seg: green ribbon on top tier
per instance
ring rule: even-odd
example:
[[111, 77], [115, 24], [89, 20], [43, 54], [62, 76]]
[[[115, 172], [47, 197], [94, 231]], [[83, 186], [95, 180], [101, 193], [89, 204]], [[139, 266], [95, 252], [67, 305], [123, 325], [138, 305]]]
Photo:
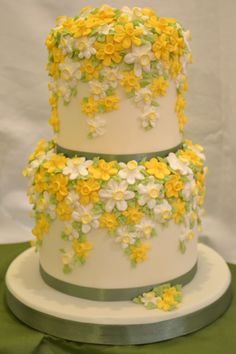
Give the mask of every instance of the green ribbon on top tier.
[[141, 287], [127, 288], [118, 288], [114, 289], [104, 288], [106, 289], [81, 286], [60, 280], [47, 273], [40, 264], [40, 273], [42, 277], [46, 284], [59, 291], [72, 296], [81, 298], [89, 300], [100, 301], [124, 301], [131, 300], [135, 297], [149, 291], [155, 287], [169, 282], [172, 286], [179, 284], [183, 286], [189, 283], [194, 277], [196, 273], [197, 269], [197, 261], [192, 268], [187, 272], [180, 276], [169, 280], [162, 283], [149, 285]]
[[150, 159], [154, 157], [164, 157], [168, 156], [168, 154], [172, 152], [174, 153], [181, 149], [183, 145], [181, 143], [176, 146], [166, 150], [150, 152], [133, 154], [112, 154], [98, 153], [82, 151], [72, 150], [63, 147], [57, 144], [56, 147], [56, 152], [59, 153], [63, 154], [67, 157], [72, 158], [76, 156], [79, 157], [84, 157], [89, 160], [91, 160], [97, 157], [106, 161], [112, 161], [114, 160], [120, 162], [124, 162], [126, 163], [132, 160], [140, 161], [145, 158]]

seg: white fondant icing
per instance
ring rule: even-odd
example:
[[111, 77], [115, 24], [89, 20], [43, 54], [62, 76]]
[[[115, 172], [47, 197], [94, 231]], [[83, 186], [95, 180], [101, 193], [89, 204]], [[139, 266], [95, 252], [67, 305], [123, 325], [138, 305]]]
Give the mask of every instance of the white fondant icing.
[[180, 226], [171, 221], [167, 228], [158, 227], [157, 232], [158, 236], [151, 238], [143, 242], [148, 243], [152, 246], [147, 260], [137, 265], [136, 267], [132, 266], [128, 256], [122, 250], [119, 244], [115, 242], [114, 237], [109, 236], [106, 230], [101, 229], [93, 230], [87, 235], [89, 241], [93, 244], [93, 248], [88, 257], [84, 265], [75, 265], [71, 273], [67, 274], [63, 273], [61, 260], [62, 254], [58, 249], [65, 248], [70, 250], [71, 242], [63, 240], [61, 237], [63, 226], [62, 222], [56, 220], [52, 225], [49, 232], [44, 238], [42, 246], [40, 249], [40, 262], [45, 271], [51, 275], [61, 280], [82, 286], [101, 288], [126, 288], [144, 286], [168, 281], [181, 275], [189, 271], [193, 266], [197, 259], [197, 236], [192, 240], [187, 242], [187, 247], [186, 251], [183, 255], [179, 249], [179, 237], [182, 230]]
[[210, 248], [202, 244], [198, 244], [198, 257], [199, 261], [197, 273], [192, 281], [188, 285], [183, 288], [183, 301], [178, 310], [167, 312], [156, 310], [147, 310], [143, 306], [135, 304], [130, 301], [114, 302], [99, 302], [82, 299], [67, 295], [57, 291], [44, 283], [39, 272], [39, 259], [35, 255], [34, 248], [28, 249], [17, 257], [12, 263], [8, 269], [6, 276], [6, 284], [11, 293], [22, 303], [36, 310], [59, 318], [89, 323], [104, 324], [140, 324], [155, 323], [184, 316], [190, 314], [211, 304], [221, 297], [229, 286], [231, 281], [231, 275], [228, 267], [224, 260], [220, 255]]
[[132, 98], [126, 98], [123, 89], [119, 88], [117, 93], [120, 97], [120, 109], [105, 113], [102, 116], [106, 122], [105, 133], [93, 139], [87, 137], [88, 130], [87, 117], [81, 110], [81, 102], [84, 96], [89, 96], [89, 84], [80, 82], [77, 87], [78, 91], [76, 97], [73, 97], [68, 105], [64, 105], [62, 99], [59, 99], [58, 112], [59, 110], [60, 129], [57, 140], [58, 144], [67, 149], [99, 153], [116, 154], [125, 154], [166, 150], [175, 146], [182, 141], [177, 117], [175, 112], [176, 94], [175, 84], [171, 82], [166, 96], [158, 98], [160, 105], [158, 109], [160, 116], [154, 128], [147, 131], [142, 127], [140, 117], [141, 113], [140, 109], [136, 106]]

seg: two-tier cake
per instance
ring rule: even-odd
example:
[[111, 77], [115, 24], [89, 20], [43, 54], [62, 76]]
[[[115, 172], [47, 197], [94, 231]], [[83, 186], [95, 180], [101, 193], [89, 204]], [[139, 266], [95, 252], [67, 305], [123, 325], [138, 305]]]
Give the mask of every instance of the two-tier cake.
[[[107, 5], [96, 8], [86, 7], [75, 18], [61, 16], [45, 41], [49, 54], [47, 68], [50, 78], [49, 82], [51, 113], [49, 121], [57, 135], [50, 141], [40, 140], [24, 172], [30, 181], [28, 193], [36, 223], [32, 231], [36, 238], [33, 248], [28, 251], [28, 262], [34, 262], [38, 280], [47, 293], [48, 305], [44, 303], [34, 306], [21, 299], [24, 304], [40, 314], [50, 314], [49, 324], [54, 318], [63, 320], [61, 331], [44, 329], [50, 333], [70, 339], [112, 344], [129, 344], [156, 341], [193, 331], [212, 321], [224, 311], [229, 302], [229, 291], [230, 275], [224, 261], [213, 251], [197, 244], [201, 221], [202, 209], [205, 192], [205, 177], [207, 170], [204, 166], [205, 157], [201, 146], [183, 138], [184, 126], [187, 120], [185, 113], [185, 93], [188, 88], [187, 65], [192, 61], [189, 41], [192, 35], [173, 18], [160, 17], [150, 8], [113, 8]], [[220, 288], [214, 289], [216, 281], [207, 281], [216, 297], [208, 295], [200, 305], [199, 294], [195, 293], [207, 268], [207, 259], [212, 261], [214, 265], [210, 279], [216, 277], [216, 268], [221, 270], [222, 282]], [[223, 304], [213, 317], [205, 316], [197, 319], [194, 328], [184, 314], [199, 316], [199, 311], [215, 303], [220, 298]], [[178, 333], [176, 319], [189, 322], [184, 331]], [[165, 329], [171, 322], [175, 329], [167, 334]], [[65, 327], [71, 326], [69, 335], [63, 328], [63, 322]], [[9, 298], [13, 295], [8, 282]], [[104, 333], [91, 335], [91, 331]], [[43, 328], [28, 322], [32, 327]], [[73, 308], [66, 308], [69, 302]]]

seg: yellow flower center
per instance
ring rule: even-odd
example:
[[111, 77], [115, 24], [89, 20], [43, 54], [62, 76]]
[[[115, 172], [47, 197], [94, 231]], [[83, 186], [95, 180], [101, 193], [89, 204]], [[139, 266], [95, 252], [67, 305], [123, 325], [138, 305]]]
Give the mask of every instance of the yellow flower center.
[[86, 43], [84, 41], [81, 41], [80, 43], [79, 41], [78, 48], [81, 52], [82, 51], [86, 49]]
[[150, 63], [150, 59], [148, 55], [147, 54], [143, 54], [142, 56], [141, 54], [140, 61], [140, 62], [142, 66], [146, 66]]
[[70, 68], [64, 68], [61, 72], [61, 77], [62, 79], [67, 81], [68, 80], [72, 77], [72, 72], [68, 69]]
[[104, 53], [110, 55], [114, 53], [115, 49], [115, 46], [111, 43], [109, 43], [105, 45], [104, 49]]
[[168, 219], [170, 216], [170, 211], [168, 210], [164, 210], [164, 212], [163, 210], [161, 214], [163, 219]]
[[133, 161], [129, 161], [127, 164], [127, 168], [132, 171], [136, 169], [138, 164], [137, 163], [135, 160], [131, 160]]
[[147, 93], [144, 95], [144, 100], [146, 103], [151, 101], [151, 94]]
[[122, 242], [126, 244], [129, 244], [130, 240], [130, 238], [129, 234], [124, 234], [122, 238]]
[[99, 85], [95, 85], [97, 86], [94, 86], [92, 90], [95, 95], [101, 94], [102, 89], [101, 88]]
[[113, 198], [117, 201], [119, 201], [123, 199], [124, 197], [124, 192], [122, 190], [118, 190], [113, 193]]
[[89, 224], [92, 220], [92, 218], [90, 214], [88, 213], [84, 214], [83, 214], [81, 218], [82, 223], [85, 224]]
[[155, 121], [156, 117], [156, 114], [153, 112], [152, 112], [148, 114], [148, 119], [151, 121]]
[[143, 230], [144, 234], [147, 236], [149, 236], [150, 235], [152, 231], [152, 227], [150, 225], [146, 225]]
[[153, 188], [149, 190], [149, 196], [152, 198], [157, 198], [159, 195], [159, 190], [157, 188]]

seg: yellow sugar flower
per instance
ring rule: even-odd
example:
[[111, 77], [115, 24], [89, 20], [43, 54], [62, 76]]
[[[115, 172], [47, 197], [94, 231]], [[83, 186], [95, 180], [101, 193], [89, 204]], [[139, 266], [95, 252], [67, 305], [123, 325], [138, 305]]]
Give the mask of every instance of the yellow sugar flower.
[[40, 139], [33, 153], [29, 157], [29, 161], [36, 159], [38, 157], [44, 153], [47, 146], [47, 143], [45, 139]]
[[48, 221], [45, 215], [43, 214], [41, 214], [39, 219], [37, 221], [35, 226], [32, 230], [33, 235], [35, 235], [38, 240], [42, 240], [43, 236], [43, 234], [48, 232], [50, 226]]
[[184, 187], [184, 185], [179, 174], [175, 174], [165, 183], [165, 187], [166, 195], [168, 198], [174, 197], [178, 198], [179, 194], [179, 193]]
[[140, 89], [140, 84], [139, 82], [141, 78], [137, 77], [133, 71], [127, 71], [123, 72], [121, 81], [120, 82], [121, 86], [123, 86], [124, 87], [126, 92], [130, 92], [134, 90], [136, 90], [136, 91]]
[[185, 162], [189, 162], [195, 165], [195, 166], [202, 167], [203, 163], [199, 156], [193, 151], [191, 150], [181, 150], [179, 154], [179, 158], [183, 161]]
[[58, 63], [48, 63], [47, 65], [47, 69], [49, 73], [50, 76], [54, 78], [53, 79], [59, 78], [58, 77], [59, 73], [58, 68]]
[[59, 169], [63, 169], [65, 167], [67, 160], [67, 158], [65, 156], [57, 154], [53, 154], [49, 161], [44, 162], [43, 166], [47, 171], [49, 173], [55, 172], [55, 170]]
[[94, 117], [94, 116], [98, 111], [98, 101], [96, 100], [92, 97], [88, 97], [88, 99], [84, 100], [81, 102], [82, 110], [84, 113], [90, 117]]
[[148, 255], [147, 254], [150, 248], [150, 245], [144, 243], [138, 246], [132, 245], [130, 248], [130, 253], [131, 251], [130, 257], [131, 261], [135, 262], [136, 263], [140, 263], [148, 259]]
[[130, 48], [132, 44], [136, 45], [137, 46], [141, 45], [141, 41], [140, 36], [143, 32], [144, 31], [140, 28], [135, 28], [133, 24], [134, 23], [129, 22], [122, 25], [124, 26], [120, 25], [115, 26], [115, 30], [114, 41], [120, 43], [124, 49]]
[[56, 174], [51, 177], [51, 183], [50, 181], [49, 191], [56, 194], [56, 197], [58, 201], [62, 200], [66, 196], [68, 195], [68, 177], [61, 174]]
[[86, 36], [90, 34], [92, 30], [92, 26], [88, 26], [88, 24], [86, 20], [82, 18], [79, 18], [74, 21], [74, 25], [72, 22], [70, 29], [73, 34], [74, 34], [74, 38], [78, 38], [84, 36]]
[[48, 190], [49, 186], [48, 184], [45, 180], [45, 176], [46, 170], [41, 167], [37, 173], [35, 174], [34, 183], [34, 188], [35, 192], [42, 192]]
[[100, 60], [102, 61], [104, 66], [110, 66], [113, 62], [117, 64], [121, 62], [122, 58], [120, 52], [122, 48], [120, 44], [114, 41], [113, 36], [107, 35], [106, 40], [105, 42], [95, 42], [95, 47], [97, 51], [96, 53], [96, 57]]
[[177, 97], [176, 103], [175, 110], [177, 114], [177, 115], [182, 113], [186, 105], [186, 102], [182, 94], [178, 94]]
[[182, 219], [186, 212], [186, 207], [185, 202], [180, 199], [177, 199], [176, 201], [172, 203], [173, 209], [174, 207], [173, 218], [174, 220], [177, 224], [180, 223]]
[[54, 41], [54, 36], [51, 34], [49, 34], [46, 39], [45, 44], [47, 46], [48, 50], [51, 50], [54, 46], [55, 42]]
[[147, 170], [148, 174], [153, 175], [157, 178], [159, 179], [163, 179], [164, 178], [170, 174], [170, 170], [168, 168], [167, 164], [163, 162], [159, 162], [156, 158], [153, 158], [146, 162], [145, 161], [145, 166]]
[[63, 200], [57, 204], [56, 211], [57, 215], [59, 218], [59, 219], [64, 221], [71, 220], [71, 217], [73, 210], [65, 200]]
[[80, 200], [81, 204], [85, 205], [91, 203], [95, 203], [99, 201], [99, 197], [98, 192], [100, 188], [100, 185], [95, 179], [91, 178], [87, 180], [79, 180], [77, 183], [76, 190], [79, 194], [80, 196]]
[[115, 110], [119, 108], [118, 104], [119, 102], [119, 97], [116, 95], [111, 95], [106, 97], [102, 100], [102, 104], [103, 103], [105, 107], [107, 112], [109, 112]]
[[123, 214], [127, 219], [127, 223], [135, 223], [135, 224], [139, 223], [141, 219], [144, 215], [145, 214], [141, 211], [140, 210], [138, 206], [134, 207], [128, 207], [127, 210], [124, 211]]
[[87, 258], [89, 253], [92, 249], [93, 248], [92, 244], [88, 241], [80, 242], [78, 240], [74, 239], [72, 245], [75, 252], [77, 256], [78, 256], [83, 259], [85, 259]]
[[60, 51], [62, 50], [54, 46], [51, 51], [51, 53], [53, 57], [53, 62], [56, 63], [60, 63], [64, 62], [64, 55], [62, 51]]
[[183, 132], [184, 131], [184, 127], [186, 124], [188, 120], [185, 114], [184, 113], [184, 112], [180, 113], [178, 115], [178, 120], [180, 132]]
[[115, 166], [115, 161], [106, 162], [106, 161], [102, 159], [98, 162], [97, 166], [91, 165], [88, 170], [91, 175], [96, 179], [101, 179], [105, 181], [107, 181], [109, 180], [111, 176], [116, 175], [118, 170], [117, 169]]
[[101, 68], [101, 65], [94, 66], [91, 61], [90, 59], [85, 59], [82, 64], [81, 67], [81, 72], [84, 73], [85, 77], [86, 80], [89, 81], [93, 79], [97, 79], [99, 76], [99, 72]]
[[162, 59], [167, 66], [169, 62], [169, 60], [170, 54], [168, 46], [168, 38], [163, 32], [156, 40], [153, 44], [152, 47], [152, 49], [155, 55], [158, 60]]
[[170, 69], [171, 74], [173, 78], [176, 78], [178, 75], [182, 70], [182, 65], [180, 61], [178, 60], [176, 60], [172, 62]]
[[118, 226], [119, 224], [117, 219], [114, 213], [110, 212], [105, 212], [100, 218], [100, 225], [102, 228], [106, 228], [110, 230], [115, 230]]
[[51, 113], [51, 115], [49, 119], [49, 123], [53, 128], [54, 132], [59, 132], [60, 127], [59, 116], [58, 118], [58, 113], [57, 109], [53, 109]]
[[58, 103], [58, 97], [54, 94], [52, 94], [49, 99], [49, 104], [50, 104], [52, 108], [56, 108]]
[[169, 82], [162, 76], [159, 77], [153, 80], [151, 88], [154, 95], [157, 96], [165, 96], [167, 92], [167, 90], [169, 86]]

